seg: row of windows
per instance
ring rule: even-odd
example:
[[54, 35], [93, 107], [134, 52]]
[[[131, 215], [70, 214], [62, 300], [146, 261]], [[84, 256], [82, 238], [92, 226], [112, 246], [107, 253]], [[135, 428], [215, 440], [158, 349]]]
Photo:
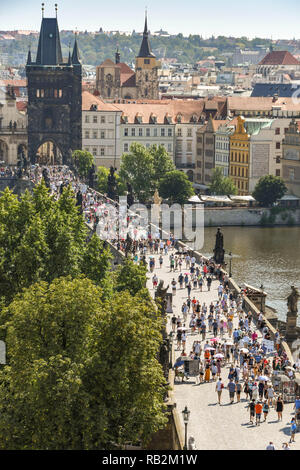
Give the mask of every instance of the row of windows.
[[[182, 152], [182, 141], [177, 141], [176, 144], [176, 151], [180, 153]], [[192, 142], [187, 142], [186, 151], [189, 153], [193, 152], [192, 151]]]
[[231, 161], [242, 163], [248, 163], [248, 161], [249, 157], [247, 153], [243, 153], [231, 152]]
[[[187, 131], [187, 137], [192, 137], [192, 128], [188, 128]], [[178, 137], [182, 137], [182, 128], [178, 128], [177, 131], [177, 135]]]
[[89, 148], [91, 147], [85, 147], [85, 150], [91, 152], [95, 157], [98, 156], [103, 156], [107, 155], [108, 156], [112, 156], [113, 154], [113, 147], [95, 147]]
[[[166, 147], [167, 150], [170, 154], [172, 151], [172, 144], [170, 143], [167, 144], [167, 148], [166, 145], [164, 143], [160, 143], [161, 146]], [[123, 150], [124, 152], [128, 152], [130, 148], [131, 143], [124, 143]], [[148, 148], [152, 145], [150, 143], [146, 143], [146, 148]]]
[[84, 133], [84, 138], [87, 139], [96, 139], [101, 138], [99, 139], [104, 139], [109, 138], [107, 139], [112, 139], [114, 135], [113, 130], [99, 130], [95, 129], [93, 130], [85, 130]]
[[228, 163], [228, 155], [227, 155], [216, 153], [215, 156], [215, 161], [220, 162]]
[[221, 142], [217, 141], [216, 144], [216, 148], [219, 149], [229, 150], [229, 142]]
[[48, 88], [46, 89], [36, 89], [36, 97], [39, 98], [62, 98], [63, 96], [63, 91], [62, 89], [58, 89]]
[[[90, 122], [94, 123], [98, 123], [98, 122], [102, 124], [106, 122], [106, 116], [99, 116], [95, 115], [91, 116], [87, 115], [85, 117], [85, 123], [90, 123]], [[110, 118], [108, 121], [109, 122], [113, 122], [113, 118], [111, 115]]]
[[230, 168], [230, 172], [231, 176], [237, 176], [241, 177], [248, 178], [248, 169], [234, 166]]
[[246, 182], [238, 180], [239, 181], [235, 181], [235, 185], [236, 185], [238, 189], [246, 191], [248, 191], [248, 182]]
[[248, 148], [248, 144], [237, 142], [233, 141], [233, 142], [232, 146], [237, 147], [241, 147]]
[[[142, 128], [131, 128], [130, 131], [130, 135], [133, 137], [140, 136], [138, 137], [143, 137], [144, 135], [144, 129]], [[161, 128], [160, 131], [160, 136], [162, 137], [169, 136], [167, 137], [171, 137], [173, 136], [173, 132], [172, 128], [164, 129], [166, 128]], [[145, 134], [146, 138], [151, 136], [151, 129], [146, 127]], [[128, 137], [129, 135], [129, 128], [124, 128], [124, 136]], [[158, 129], [154, 127], [153, 132], [153, 136], [156, 137], [158, 136]]]

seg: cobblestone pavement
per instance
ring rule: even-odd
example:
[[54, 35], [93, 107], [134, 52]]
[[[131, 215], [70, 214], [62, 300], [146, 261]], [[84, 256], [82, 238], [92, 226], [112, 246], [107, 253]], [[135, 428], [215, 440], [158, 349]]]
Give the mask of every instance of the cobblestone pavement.
[[[174, 390], [174, 397], [183, 427], [182, 411], [186, 405], [191, 412], [188, 427], [188, 436], [195, 437], [196, 449], [205, 450], [264, 450], [271, 440], [279, 451], [282, 447], [282, 444], [290, 440], [290, 421], [293, 414], [293, 404], [284, 404], [283, 420], [278, 423], [276, 410], [271, 408], [266, 422], [258, 426], [249, 424], [249, 413], [244, 392], [241, 393], [241, 402], [232, 404], [229, 403], [229, 393], [226, 388], [222, 393], [221, 405], [218, 404], [215, 382], [203, 383], [197, 386], [194, 377], [183, 383], [175, 383]], [[172, 279], [178, 280], [179, 271], [170, 272], [169, 261], [169, 255], [163, 255], [164, 260], [162, 268], [159, 268], [158, 255], [154, 255], [156, 266], [153, 273], [148, 272], [148, 287], [154, 297], [154, 291], [152, 284], [152, 277], [155, 272], [159, 280], [164, 280], [164, 286], [170, 285], [168, 292], [171, 292], [171, 283]], [[191, 298], [195, 297], [201, 304], [206, 301], [206, 305], [218, 299], [217, 289], [219, 282], [214, 280], [209, 293], [205, 284], [201, 293], [199, 289], [191, 290]], [[177, 282], [177, 291], [173, 299], [173, 311], [182, 317], [181, 306], [187, 298], [187, 288], [180, 289]], [[201, 336], [197, 334], [187, 334], [186, 351], [188, 355], [195, 340], [201, 340]], [[225, 388], [228, 384], [228, 367], [222, 367], [222, 378]], [[292, 450], [300, 450], [300, 433], [298, 432], [295, 437], [296, 442], [290, 445]], [[176, 349], [176, 341], [174, 341], [173, 350], [173, 358], [180, 356], [181, 351]], [[168, 333], [171, 329], [170, 321], [172, 314], [168, 314]], [[212, 338], [212, 333], [208, 333], [206, 339]], [[234, 327], [238, 325], [236, 316], [234, 322]], [[188, 272], [183, 268], [182, 273]], [[186, 325], [188, 326], [190, 314]], [[229, 337], [225, 334], [224, 339]]]

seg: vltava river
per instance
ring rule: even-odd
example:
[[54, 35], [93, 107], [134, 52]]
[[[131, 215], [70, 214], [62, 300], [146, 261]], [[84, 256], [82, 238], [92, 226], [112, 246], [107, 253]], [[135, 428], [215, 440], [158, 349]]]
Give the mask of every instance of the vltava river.
[[[295, 285], [300, 291], [300, 227], [222, 227], [224, 238], [224, 247], [227, 255], [231, 250], [233, 255], [232, 262], [232, 273], [235, 280], [240, 284], [245, 282], [255, 287], [260, 287], [262, 283], [267, 294], [267, 304], [277, 310], [278, 316], [281, 320], [285, 320], [287, 310], [286, 299], [290, 292], [290, 286]], [[204, 244], [203, 248], [197, 247], [198, 251], [207, 256], [212, 256], [215, 243], [216, 226], [205, 228]], [[300, 325], [300, 312], [298, 321]], [[228, 262], [228, 273], [229, 271], [229, 260]]]

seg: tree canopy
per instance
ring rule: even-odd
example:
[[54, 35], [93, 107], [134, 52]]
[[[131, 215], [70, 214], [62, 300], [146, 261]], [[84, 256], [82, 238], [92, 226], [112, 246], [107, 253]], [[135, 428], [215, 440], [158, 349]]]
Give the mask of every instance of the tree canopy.
[[139, 295], [133, 296], [126, 290], [105, 300], [101, 288], [88, 279], [81, 278], [61, 277], [49, 284], [45, 282], [36, 283], [17, 296], [1, 315], [7, 320], [4, 326], [7, 331], [6, 339], [9, 364], [0, 371], [0, 445], [2, 449], [72, 450], [111, 449], [127, 442], [147, 441], [153, 433], [166, 423], [163, 401], [164, 380], [161, 367], [156, 358], [160, 340], [161, 317], [154, 313], [153, 304]]
[[263, 206], [270, 207], [277, 201], [282, 198], [287, 191], [287, 188], [282, 178], [275, 176], [271, 175], [267, 175], [260, 178], [253, 192], [253, 197]]
[[[43, 182], [34, 188], [33, 195], [26, 191], [19, 199], [8, 188], [3, 192], [0, 201], [0, 298], [4, 298], [6, 303], [10, 301], [16, 293], [36, 282], [42, 280], [50, 282], [57, 277], [70, 275], [75, 277], [81, 274], [90, 274], [93, 269], [92, 279], [99, 282], [107, 275], [109, 265], [110, 253], [101, 240], [95, 236], [90, 243], [85, 243], [88, 233], [82, 216], [78, 210], [73, 192], [70, 186], [64, 189], [60, 199], [56, 201]], [[92, 266], [88, 261], [93, 252], [93, 261]]]
[[185, 173], [179, 170], [174, 170], [165, 174], [165, 176], [160, 179], [159, 184], [159, 193], [163, 198], [168, 199], [171, 203], [175, 203], [184, 204], [189, 198], [195, 194], [192, 184]]
[[130, 183], [139, 202], [144, 203], [149, 201], [152, 197], [155, 191], [159, 186], [159, 180], [169, 172], [175, 170], [175, 166], [166, 149], [162, 146], [153, 145], [148, 149], [144, 146], [138, 143], [133, 143], [130, 148], [130, 152], [122, 155], [121, 161], [121, 165], [119, 174], [122, 180]]
[[0, 336], [6, 342], [7, 364], [0, 367], [0, 448], [13, 450], [26, 449], [56, 450], [105, 449], [119, 448], [127, 442], [147, 441], [160, 428], [167, 424], [163, 400], [165, 385], [162, 368], [157, 359], [161, 339], [162, 319], [146, 289], [146, 270], [129, 259], [114, 274], [110, 270], [110, 251], [95, 234], [87, 241], [87, 230], [82, 216], [78, 210], [71, 187], [64, 188], [61, 197], [56, 201], [42, 181], [31, 194], [27, 192], [19, 198], [6, 188], [0, 199]]
[[223, 175], [221, 168], [217, 167], [213, 170], [212, 180], [209, 186], [209, 190], [210, 194], [217, 195], [235, 195], [239, 192], [233, 181], [231, 178]]
[[83, 150], [77, 150], [73, 152], [72, 157], [76, 168], [80, 177], [85, 179], [88, 175], [89, 171], [92, 167], [94, 160], [93, 156], [90, 152]]

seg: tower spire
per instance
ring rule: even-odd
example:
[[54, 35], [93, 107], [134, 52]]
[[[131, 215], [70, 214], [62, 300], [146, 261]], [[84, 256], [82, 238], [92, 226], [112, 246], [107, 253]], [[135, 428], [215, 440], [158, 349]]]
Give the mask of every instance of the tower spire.
[[56, 19], [57, 17], [58, 6], [56, 2], [55, 5], [55, 7]]
[[147, 19], [147, 6], [145, 9], [145, 21], [144, 30], [144, 34], [148, 34]]
[[115, 62], [116, 64], [120, 63], [120, 56], [119, 47], [117, 44], [117, 50], [115, 54]]
[[75, 65], [81, 65], [79, 51], [77, 41], [77, 30], [75, 33], [75, 39], [73, 51], [72, 56], [72, 63]]
[[46, 4], [42, 3], [42, 18], [44, 18], [44, 5]]
[[138, 57], [146, 58], [150, 57], [154, 57], [156, 56], [152, 53], [150, 44], [149, 39], [149, 34], [147, 22], [147, 11], [146, 9], [145, 16], [145, 22], [143, 36], [142, 42], [139, 54], [138, 53]]
[[72, 65], [71, 50], [71, 43], [69, 40], [69, 52], [68, 61], [68, 65]]
[[30, 65], [32, 61], [31, 56], [31, 45], [29, 44], [28, 52], [27, 61], [27, 65]]

